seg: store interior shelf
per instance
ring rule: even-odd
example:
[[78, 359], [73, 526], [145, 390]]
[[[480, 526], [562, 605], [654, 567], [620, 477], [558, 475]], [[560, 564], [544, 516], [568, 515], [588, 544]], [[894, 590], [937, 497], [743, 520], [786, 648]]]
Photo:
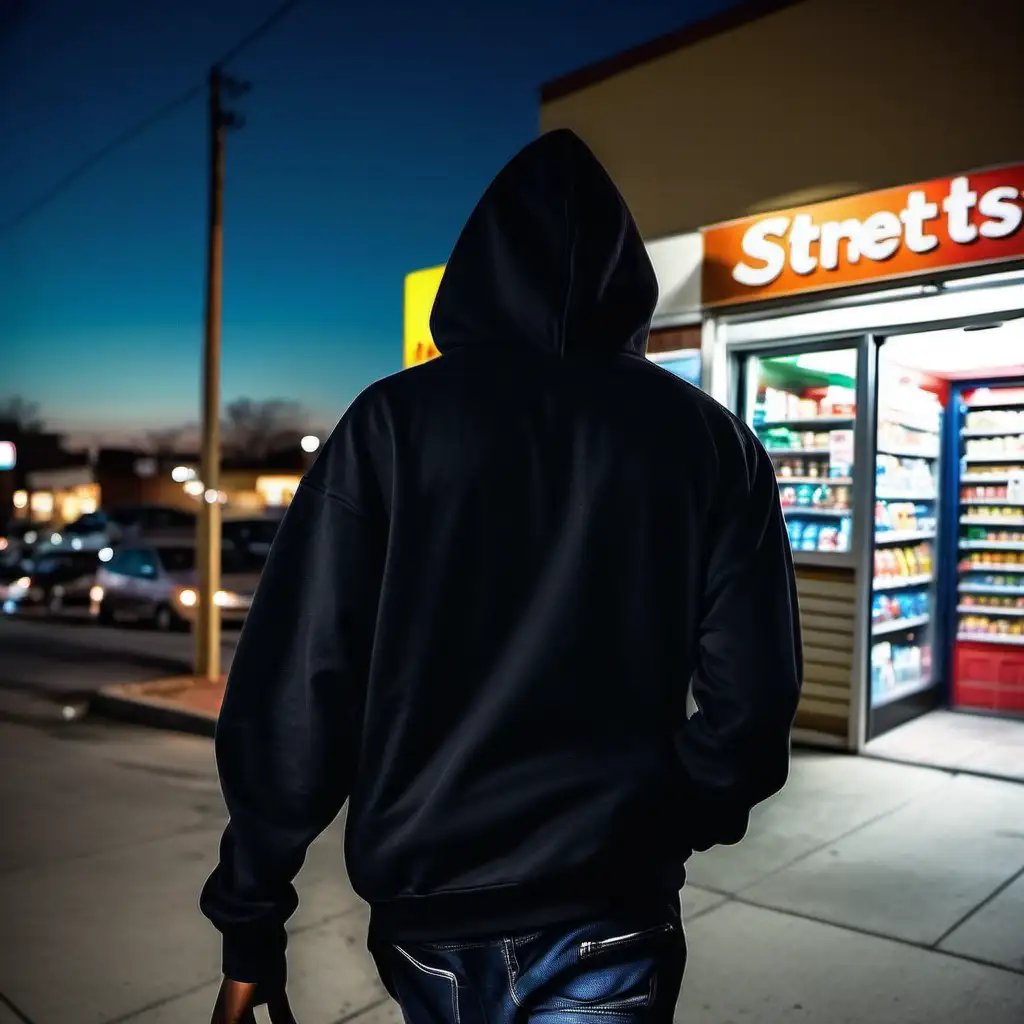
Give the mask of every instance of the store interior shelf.
[[957, 633], [957, 641], [977, 643], [986, 643], [1016, 646], [1024, 646], [1024, 636], [1017, 635], [1013, 635]]
[[960, 524], [971, 526], [1002, 527], [1024, 527], [1024, 517], [1013, 518], [1009, 517], [991, 517], [969, 516], [960, 516]]
[[930, 584], [934, 578], [930, 575], [915, 575], [903, 577], [876, 577], [873, 581], [873, 589], [877, 592], [912, 588]]
[[834, 417], [826, 416], [820, 417], [801, 418], [782, 420], [764, 420], [754, 425], [756, 430], [781, 429], [789, 428], [794, 429], [813, 429], [817, 428], [838, 429], [851, 429], [856, 421], [851, 417]]
[[992, 402], [984, 402], [977, 404], [969, 404], [964, 407], [967, 412], [1001, 410], [1015, 410], [1024, 409], [1024, 402], [1010, 402], [1006, 403]]
[[782, 507], [785, 515], [804, 516], [813, 516], [831, 518], [841, 518], [850, 516], [852, 513], [849, 508], [833, 508], [809, 506], [787, 505]]
[[960, 505], [967, 506], [1000, 507], [1024, 508], [1024, 498], [1020, 498], [1010, 499], [1006, 497], [1000, 497], [998, 498], [979, 498], [961, 499]]
[[[834, 478], [826, 477], [816, 477], [790, 476], [778, 475], [777, 480], [780, 486], [785, 486], [790, 485], [794, 486], [805, 485], [819, 486], [823, 485], [832, 486], [852, 486], [853, 482], [852, 477], [838, 477]], [[988, 502], [989, 506], [993, 503]]]
[[926, 503], [938, 501], [938, 495], [934, 493], [927, 494], [910, 492], [906, 493], [892, 492], [887, 491], [876, 493], [876, 500], [890, 502], [913, 502]]
[[1016, 607], [1004, 608], [987, 606], [971, 605], [962, 605], [957, 607], [957, 612], [961, 614], [970, 615], [986, 615], [993, 618], [1024, 617], [1024, 607]]
[[814, 457], [829, 458], [831, 453], [827, 448], [818, 449], [796, 448], [765, 448], [769, 455], [773, 457]]
[[[962, 485], [974, 484], [979, 485], [1006, 484], [1010, 482], [1010, 477], [1005, 474], [964, 474], [959, 478]], [[1020, 460], [1024, 465], [1024, 457]]]
[[998, 550], [1024, 552], [1024, 542], [1016, 541], [974, 540], [964, 540], [959, 543], [962, 550]]
[[879, 421], [890, 424], [920, 433], [935, 435], [940, 434], [940, 427], [932, 422], [926, 424], [919, 420], [915, 420], [911, 415], [879, 410]]
[[930, 620], [930, 616], [922, 615], [907, 618], [875, 623], [872, 627], [872, 636], [881, 636], [916, 629], [927, 624]]
[[966, 463], [979, 465], [1024, 464], [1024, 452], [1017, 452], [1019, 453], [979, 455], [981, 454], [965, 454], [962, 460]]
[[884, 545], [908, 543], [934, 539], [936, 535], [934, 530], [923, 531], [913, 530], [893, 530], [876, 533], [875, 540], [876, 545]]
[[930, 688], [934, 684], [930, 678], [905, 681], [884, 694], [873, 697], [872, 704], [876, 708], [893, 703], [904, 698], [921, 692]]
[[[961, 583], [958, 589], [961, 594], [992, 594], [1010, 596], [1024, 596], [1024, 586]], [[1024, 576], [1024, 566], [1018, 568], [1019, 572]]]
[[892, 445], [878, 445], [878, 454], [888, 455], [899, 458], [910, 458], [932, 460], [938, 460], [939, 454], [935, 449], [923, 449], [919, 450], [912, 448], [908, 448]]
[[1019, 427], [1008, 429], [1004, 428], [1000, 429], [991, 428], [987, 429], [964, 429], [961, 433], [962, 438], [978, 438], [1011, 437], [1024, 436], [1024, 427]]
[[967, 565], [959, 567], [962, 574], [978, 573], [1020, 574], [1024, 575], [1024, 564], [1008, 563], [995, 563], [993, 564], [985, 564]]

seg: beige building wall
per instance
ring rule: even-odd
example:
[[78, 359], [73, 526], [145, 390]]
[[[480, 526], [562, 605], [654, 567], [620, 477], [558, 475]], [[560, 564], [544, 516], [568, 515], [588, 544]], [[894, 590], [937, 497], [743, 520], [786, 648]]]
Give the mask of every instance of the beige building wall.
[[541, 105], [541, 128], [570, 127], [588, 142], [610, 171], [631, 206], [646, 237], [655, 238], [758, 212], [1024, 160], [1024, 0], [802, 0]]

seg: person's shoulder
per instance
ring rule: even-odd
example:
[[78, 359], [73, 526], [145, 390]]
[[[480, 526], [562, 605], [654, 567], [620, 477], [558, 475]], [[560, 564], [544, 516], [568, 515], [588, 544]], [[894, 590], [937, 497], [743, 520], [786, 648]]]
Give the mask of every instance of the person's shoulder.
[[635, 362], [646, 379], [663, 391], [666, 398], [690, 410], [702, 420], [715, 438], [742, 448], [759, 444], [755, 433], [743, 420], [707, 392], [650, 359], [636, 357]]

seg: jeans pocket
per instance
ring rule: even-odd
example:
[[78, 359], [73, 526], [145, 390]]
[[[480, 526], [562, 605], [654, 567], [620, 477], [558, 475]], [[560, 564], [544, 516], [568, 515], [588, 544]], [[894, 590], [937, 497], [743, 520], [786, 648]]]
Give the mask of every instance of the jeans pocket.
[[397, 999], [413, 1020], [420, 1016], [426, 1019], [447, 1019], [459, 1024], [460, 1018], [458, 980], [454, 972], [448, 969], [426, 963], [401, 946], [393, 945], [393, 949], [398, 958], [393, 976]]

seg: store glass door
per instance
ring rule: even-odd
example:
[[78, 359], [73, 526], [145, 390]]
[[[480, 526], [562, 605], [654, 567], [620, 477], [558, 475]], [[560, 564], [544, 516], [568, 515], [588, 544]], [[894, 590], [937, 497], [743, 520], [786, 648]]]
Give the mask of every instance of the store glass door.
[[873, 562], [870, 660], [869, 735], [875, 736], [935, 705], [941, 660], [936, 658], [941, 626], [938, 603], [942, 425], [950, 390], [944, 382], [901, 364], [890, 346], [883, 342], [878, 348]]

